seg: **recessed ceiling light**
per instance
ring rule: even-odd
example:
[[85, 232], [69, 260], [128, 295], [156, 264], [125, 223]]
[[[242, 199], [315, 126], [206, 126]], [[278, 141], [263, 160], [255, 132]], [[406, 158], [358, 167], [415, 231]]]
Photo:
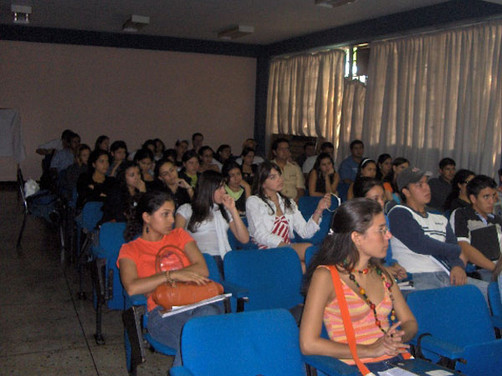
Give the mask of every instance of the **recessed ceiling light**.
[[12, 4], [11, 7], [11, 11], [13, 15], [13, 22], [19, 24], [27, 24], [31, 21], [29, 19], [32, 12], [32, 8], [31, 6], [23, 5]]
[[125, 21], [122, 27], [122, 30], [126, 32], [137, 32], [144, 27], [150, 23], [150, 17], [146, 16], [135, 15], [131, 15], [130, 18]]
[[315, 0], [315, 5], [331, 8], [338, 7], [356, 2], [358, 0]]

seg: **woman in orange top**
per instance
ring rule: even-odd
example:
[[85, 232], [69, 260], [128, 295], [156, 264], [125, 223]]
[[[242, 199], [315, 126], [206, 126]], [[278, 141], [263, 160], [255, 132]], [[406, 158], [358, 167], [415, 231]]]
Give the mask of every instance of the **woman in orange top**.
[[[300, 329], [300, 344], [302, 352], [306, 355], [320, 355], [336, 357], [349, 364], [354, 364], [346, 336], [338, 299], [335, 292], [329, 267], [334, 266], [339, 273], [352, 324], [354, 328], [359, 359], [373, 372], [384, 370], [391, 365], [388, 361], [397, 356], [408, 347], [405, 343], [413, 337], [417, 330], [417, 324], [398, 287], [378, 261], [385, 256], [391, 234], [387, 227], [381, 206], [374, 201], [364, 198], [357, 198], [343, 204], [335, 213], [332, 224], [332, 233], [328, 235], [310, 264], [306, 276], [308, 291]], [[330, 339], [320, 337], [323, 323], [326, 327]], [[393, 317], [397, 316], [397, 322], [391, 323], [388, 318], [389, 314]]]
[[[121, 247], [117, 263], [120, 270], [120, 275], [123, 286], [129, 295], [144, 294], [148, 296], [147, 302], [148, 316], [148, 330], [151, 336], [160, 342], [177, 349], [174, 365], [181, 365], [181, 361], [179, 349], [181, 330], [185, 322], [192, 317], [222, 313], [218, 305], [207, 305], [171, 316], [162, 319], [160, 312], [163, 308], [154, 302], [151, 293], [160, 285], [167, 282], [191, 282], [200, 285], [207, 283], [209, 274], [205, 260], [192, 237], [182, 228], [173, 229], [175, 208], [173, 199], [166, 192], [146, 192], [139, 201], [136, 210], [136, 216], [128, 224], [126, 230], [126, 240], [132, 240]], [[181, 250], [175, 263], [171, 263], [169, 272], [156, 272], [156, 257], [159, 250], [167, 246], [174, 246]], [[133, 241], [137, 234], [141, 235]]]

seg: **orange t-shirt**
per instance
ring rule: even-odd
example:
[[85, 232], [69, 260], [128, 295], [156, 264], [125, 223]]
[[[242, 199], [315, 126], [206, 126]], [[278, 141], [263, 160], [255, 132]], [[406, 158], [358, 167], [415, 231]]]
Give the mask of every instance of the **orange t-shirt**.
[[[184, 230], [179, 228], [173, 230], [159, 241], [155, 242], [148, 241], [138, 238], [130, 242], [125, 244], [121, 247], [117, 261], [117, 267], [119, 267], [119, 260], [123, 258], [131, 259], [136, 265], [138, 277], [143, 278], [148, 277], [157, 273], [156, 268], [156, 257], [160, 249], [167, 246], [174, 246], [184, 251], [186, 244], [195, 240]], [[168, 262], [168, 266], [167, 270], [174, 270], [183, 268], [189, 266], [191, 263], [187, 256], [183, 252], [178, 254], [179, 256], [178, 266], [175, 262]], [[157, 306], [150, 294], [148, 294], [147, 306], [149, 312]]]

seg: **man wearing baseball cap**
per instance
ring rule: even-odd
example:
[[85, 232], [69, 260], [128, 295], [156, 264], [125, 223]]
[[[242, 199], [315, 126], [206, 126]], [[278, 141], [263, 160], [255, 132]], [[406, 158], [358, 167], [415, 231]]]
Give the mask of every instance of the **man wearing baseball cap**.
[[412, 273], [415, 289], [421, 290], [442, 287], [452, 285], [462, 285], [468, 282], [478, 286], [485, 296], [487, 287], [485, 282], [467, 278], [465, 271], [465, 258], [458, 243], [455, 235], [446, 217], [442, 215], [432, 213], [427, 211], [427, 205], [431, 199], [431, 192], [428, 183], [428, 174], [415, 167], [409, 167], [401, 172], [397, 179], [397, 185], [403, 204], [394, 206], [388, 214], [392, 235], [391, 244], [394, 257], [408, 272]]

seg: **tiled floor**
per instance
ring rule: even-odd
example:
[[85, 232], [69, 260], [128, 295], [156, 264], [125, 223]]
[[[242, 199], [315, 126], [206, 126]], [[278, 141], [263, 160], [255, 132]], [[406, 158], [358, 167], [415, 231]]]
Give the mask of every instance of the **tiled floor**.
[[[21, 205], [17, 200], [16, 191], [0, 190], [0, 375], [127, 375], [123, 339], [123, 329], [120, 311], [105, 311], [103, 318], [103, 328], [106, 344], [99, 346], [94, 342], [95, 322], [95, 312], [90, 300], [77, 300], [76, 295], [78, 288], [78, 276], [74, 266], [61, 263], [57, 233], [53, 232], [42, 220], [29, 216], [22, 241], [22, 249], [16, 250], [16, 240], [22, 221]], [[138, 375], [166, 375], [172, 362], [172, 358], [149, 352], [145, 363], [138, 368]], [[90, 281], [86, 281], [87, 296], [91, 296]]]

